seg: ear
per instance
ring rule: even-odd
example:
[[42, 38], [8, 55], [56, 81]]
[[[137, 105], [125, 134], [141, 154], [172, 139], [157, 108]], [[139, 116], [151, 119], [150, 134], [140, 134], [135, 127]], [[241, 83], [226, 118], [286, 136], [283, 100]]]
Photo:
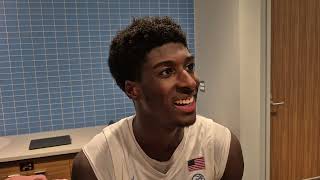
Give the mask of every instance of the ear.
[[140, 94], [140, 89], [138, 83], [133, 81], [126, 80], [125, 83], [125, 92], [128, 97], [133, 100], [137, 100], [139, 98]]

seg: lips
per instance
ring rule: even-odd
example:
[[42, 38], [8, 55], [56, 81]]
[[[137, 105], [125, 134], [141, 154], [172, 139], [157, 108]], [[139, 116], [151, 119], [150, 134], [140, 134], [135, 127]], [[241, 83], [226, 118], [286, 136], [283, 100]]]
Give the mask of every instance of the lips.
[[188, 97], [181, 99], [175, 100], [175, 102], [174, 103], [176, 108], [181, 111], [186, 112], [191, 112], [195, 111], [196, 107], [195, 99], [194, 96], [190, 96], [192, 97]]

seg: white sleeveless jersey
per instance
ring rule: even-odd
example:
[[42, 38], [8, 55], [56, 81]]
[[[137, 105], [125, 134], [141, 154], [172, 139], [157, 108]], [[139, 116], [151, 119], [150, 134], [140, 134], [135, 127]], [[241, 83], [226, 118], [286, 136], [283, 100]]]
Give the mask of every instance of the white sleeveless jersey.
[[98, 180], [219, 180], [223, 175], [229, 152], [231, 137], [230, 131], [226, 128], [216, 123], [212, 120], [198, 115], [195, 123], [188, 127], [184, 128], [184, 135], [183, 139], [168, 162], [159, 162], [148, 157], [143, 151], [136, 141], [132, 129], [133, 116], [121, 120], [107, 127], [100, 133], [93, 138], [88, 144], [82, 148]]

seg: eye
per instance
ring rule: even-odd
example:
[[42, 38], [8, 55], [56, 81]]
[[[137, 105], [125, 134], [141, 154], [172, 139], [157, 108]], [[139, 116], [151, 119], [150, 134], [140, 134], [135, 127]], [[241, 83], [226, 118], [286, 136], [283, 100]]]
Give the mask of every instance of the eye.
[[163, 69], [162, 71], [160, 71], [159, 75], [162, 77], [168, 77], [174, 73], [174, 69], [172, 68], [167, 68]]
[[196, 63], [191, 63], [186, 66], [186, 70], [189, 72], [194, 72], [195, 64]]

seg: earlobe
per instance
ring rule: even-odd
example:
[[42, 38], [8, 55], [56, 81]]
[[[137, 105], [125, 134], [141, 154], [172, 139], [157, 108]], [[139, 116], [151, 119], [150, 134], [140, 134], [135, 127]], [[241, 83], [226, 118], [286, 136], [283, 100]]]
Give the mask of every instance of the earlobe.
[[131, 99], [136, 100], [139, 96], [140, 92], [139, 94], [139, 88], [136, 82], [131, 81], [127, 80], [125, 82], [125, 92], [127, 96]]

